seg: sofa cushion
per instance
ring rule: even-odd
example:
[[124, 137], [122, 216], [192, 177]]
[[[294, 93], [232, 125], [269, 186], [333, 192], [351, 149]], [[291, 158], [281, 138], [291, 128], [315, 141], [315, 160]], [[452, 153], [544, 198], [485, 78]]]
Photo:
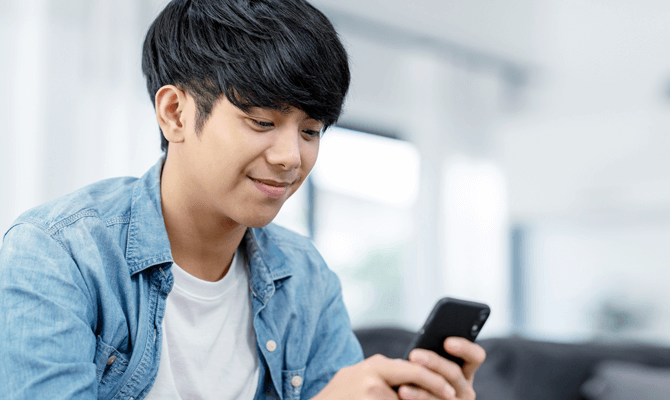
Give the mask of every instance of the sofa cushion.
[[601, 361], [614, 360], [644, 364], [649, 366], [670, 367], [670, 348], [634, 343], [621, 344], [593, 342], [587, 343], [558, 343], [537, 341], [514, 337], [500, 339], [492, 339], [477, 341], [487, 350], [487, 359], [476, 374], [475, 385], [478, 400], [499, 400], [503, 399], [526, 400], [582, 400], [583, 396], [580, 392], [580, 387], [591, 375]]
[[393, 327], [374, 327], [358, 329], [354, 331], [362, 347], [365, 359], [375, 354], [381, 354], [391, 358], [399, 358], [403, 357], [408, 347], [416, 333], [401, 328]]
[[617, 361], [603, 361], [596, 366], [594, 375], [582, 385], [581, 391], [585, 398], [592, 400], [628, 400], [633, 399], [656, 400], [667, 400], [670, 396], [670, 368], [654, 368], [635, 363], [629, 363]]
[[[584, 400], [580, 387], [592, 376], [598, 374], [600, 363], [606, 361], [618, 361], [662, 368], [670, 368], [670, 348], [645, 344], [589, 342], [585, 343], [560, 343], [536, 341], [518, 337], [477, 340], [479, 344], [487, 351], [487, 359], [477, 372], [474, 385], [478, 400]], [[363, 348], [365, 357], [378, 353], [394, 358], [402, 357], [415, 333], [402, 329], [390, 327], [358, 329], [355, 332]]]

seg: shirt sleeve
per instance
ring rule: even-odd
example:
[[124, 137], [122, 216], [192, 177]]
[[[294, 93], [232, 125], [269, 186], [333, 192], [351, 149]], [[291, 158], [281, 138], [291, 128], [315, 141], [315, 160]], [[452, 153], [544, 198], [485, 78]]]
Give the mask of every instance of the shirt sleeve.
[[323, 389], [340, 369], [357, 363], [363, 360], [363, 353], [360, 345], [351, 328], [349, 316], [343, 301], [340, 279], [330, 270], [330, 281], [327, 287], [325, 306], [320, 316], [310, 352], [310, 362], [306, 368], [304, 380], [306, 384], [303, 388], [301, 398], [310, 399]]
[[3, 398], [14, 400], [53, 399], [97, 399], [96, 367], [94, 363], [96, 340], [94, 332], [95, 312], [89, 291], [77, 265], [63, 245], [41, 228], [30, 224], [21, 224], [13, 226], [5, 236], [0, 252], [0, 384]]

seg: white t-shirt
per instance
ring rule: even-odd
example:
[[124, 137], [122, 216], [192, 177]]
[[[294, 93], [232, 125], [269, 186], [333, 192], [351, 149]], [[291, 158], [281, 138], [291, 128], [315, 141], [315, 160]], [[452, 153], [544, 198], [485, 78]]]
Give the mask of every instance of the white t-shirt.
[[162, 352], [157, 378], [146, 399], [155, 400], [253, 399], [257, 388], [259, 373], [255, 334], [252, 321], [252, 312], [249, 285], [249, 273], [242, 253], [238, 250], [235, 255], [229, 271], [221, 280], [214, 282], [200, 280], [173, 264], [174, 286], [166, 301], [166, 310], [162, 325], [163, 329]]

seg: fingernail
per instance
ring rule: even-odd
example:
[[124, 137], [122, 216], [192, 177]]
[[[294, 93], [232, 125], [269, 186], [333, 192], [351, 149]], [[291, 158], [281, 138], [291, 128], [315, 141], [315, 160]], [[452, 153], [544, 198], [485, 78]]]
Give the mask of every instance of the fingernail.
[[447, 384], [445, 388], [445, 392], [444, 393], [447, 398], [451, 398], [455, 396], [456, 394], [455, 390], [451, 385]]
[[428, 362], [428, 358], [426, 354], [423, 352], [419, 350], [414, 350], [410, 355], [410, 361], [424, 364]]
[[414, 398], [418, 396], [419, 392], [417, 389], [409, 386], [401, 386], [399, 390], [399, 395], [404, 398]]
[[446, 339], [446, 345], [448, 348], [450, 352], [458, 352], [461, 348], [460, 342], [453, 340]]

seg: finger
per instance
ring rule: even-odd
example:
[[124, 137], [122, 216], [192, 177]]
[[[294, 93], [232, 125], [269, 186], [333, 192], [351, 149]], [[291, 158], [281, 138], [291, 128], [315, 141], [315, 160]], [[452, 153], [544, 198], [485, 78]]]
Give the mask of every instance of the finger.
[[376, 369], [381, 377], [391, 386], [407, 385], [412, 384], [437, 397], [443, 399], [448, 399], [455, 391], [447, 382], [443, 376], [421, 365], [404, 360], [393, 360], [386, 358], [375, 358]]
[[[424, 390], [420, 388], [411, 386], [404, 385], [399, 388], [398, 393], [399, 398], [403, 400], [442, 400], [446, 398], [436, 396], [431, 393]], [[454, 399], [454, 397], [447, 397], [448, 400]]]
[[387, 385], [383, 384], [378, 385], [380, 386], [374, 388], [372, 392], [368, 392], [371, 396], [370, 398], [376, 399], [387, 400], [398, 400], [399, 398], [398, 392]]
[[451, 387], [450, 393], [453, 395], [464, 393], [471, 384], [464, 376], [461, 367], [457, 364], [449, 360], [444, 358], [432, 351], [421, 349], [414, 349], [409, 355], [409, 360], [414, 363], [420, 364], [444, 377]]
[[444, 345], [445, 351], [464, 360], [464, 363], [462, 367], [463, 374], [467, 380], [472, 381], [475, 373], [486, 358], [486, 352], [482, 347], [464, 338], [456, 337], [450, 337], [445, 340]]

